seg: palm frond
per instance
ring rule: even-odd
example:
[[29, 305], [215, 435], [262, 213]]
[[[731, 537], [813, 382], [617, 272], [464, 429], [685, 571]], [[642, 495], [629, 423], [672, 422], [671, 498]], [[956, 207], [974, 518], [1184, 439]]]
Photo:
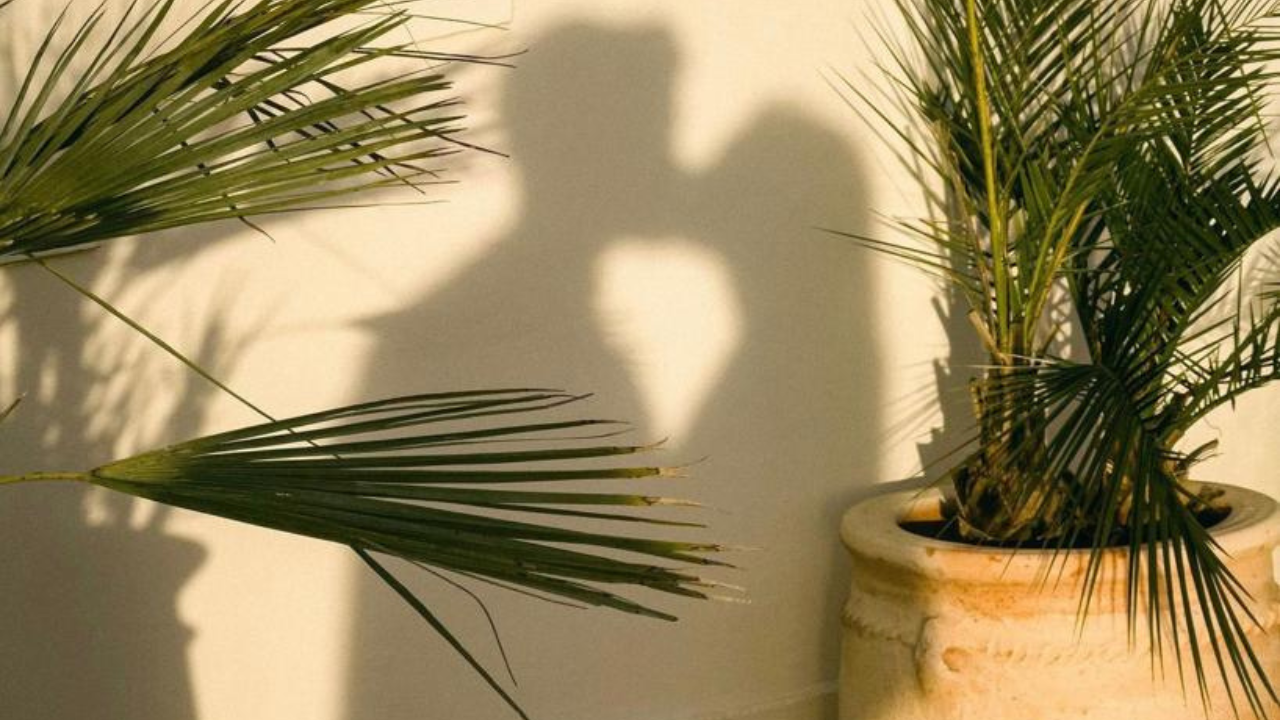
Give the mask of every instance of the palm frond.
[[[1080, 364], [1059, 360], [1042, 365], [1034, 372], [988, 381], [1022, 400], [1029, 397], [1061, 425], [1045, 448], [1041, 475], [1022, 477], [1012, 513], [1027, 511], [1015, 505], [1061, 495], [1058, 478], [1072, 478], [1066, 502], [1057, 514], [1081, 519], [1044, 544], [1062, 550], [1084, 544], [1093, 551], [1082, 589], [1081, 614], [1087, 613], [1102, 566], [1102, 551], [1118, 542], [1129, 546], [1129, 597], [1132, 608], [1144, 601], [1151, 651], [1165, 644], [1162, 635], [1182, 623], [1193, 656], [1188, 657], [1206, 703], [1208, 699], [1207, 675], [1215, 670], [1233, 703], [1238, 691], [1257, 717], [1266, 717], [1266, 704], [1276, 702], [1276, 693], [1266, 669], [1252, 653], [1246, 627], [1256, 624], [1246, 595], [1223, 562], [1199, 515], [1205, 508], [1204, 501], [1182, 485], [1192, 457], [1171, 451], [1170, 435], [1176, 431], [1161, 414], [1167, 396], [1159, 385], [1131, 381], [1142, 374], [1096, 362]], [[1208, 644], [1213, 658], [1200, 657], [1198, 648]], [[1163, 588], [1163, 592], [1142, 592], [1147, 586]], [[1174, 622], [1163, 622], [1166, 612], [1177, 616]]]
[[516, 389], [426, 394], [351, 405], [198, 438], [124, 459], [69, 477], [140, 498], [271, 529], [350, 546], [518, 711], [516, 703], [431, 613], [374, 555], [394, 557], [426, 568], [572, 602], [667, 620], [675, 616], [627, 595], [619, 588], [639, 588], [682, 597], [707, 598], [709, 589], [723, 586], [691, 572], [690, 567], [728, 566], [709, 556], [725, 548], [707, 543], [573, 528], [574, 520], [613, 520], [635, 525], [702, 527], [624, 511], [696, 503], [660, 496], [554, 488], [559, 485], [678, 477], [679, 467], [619, 465], [609, 460], [651, 452], [655, 446], [605, 444], [620, 431], [618, 422], [561, 416], [554, 411], [583, 398], [552, 390]]
[[[94, 12], [55, 53], [64, 22], [61, 18], [41, 44], [0, 131], [0, 257], [21, 257], [84, 246], [100, 240], [227, 218], [242, 218], [319, 204], [352, 191], [398, 185], [420, 186], [439, 181], [435, 172], [422, 164], [456, 150], [457, 101], [446, 94], [451, 84], [439, 71], [421, 69], [345, 85], [347, 74], [381, 69], [389, 58], [431, 56], [411, 45], [379, 43], [410, 19], [404, 10], [393, 10], [355, 27], [331, 31], [330, 24], [374, 5], [378, 0], [266, 0], [250, 5], [222, 1], [187, 21], [176, 39], [161, 38], [174, 1], [165, 0], [142, 11], [131, 8], [110, 24], [104, 10]], [[304, 46], [299, 37], [316, 29], [329, 31], [322, 40]]]

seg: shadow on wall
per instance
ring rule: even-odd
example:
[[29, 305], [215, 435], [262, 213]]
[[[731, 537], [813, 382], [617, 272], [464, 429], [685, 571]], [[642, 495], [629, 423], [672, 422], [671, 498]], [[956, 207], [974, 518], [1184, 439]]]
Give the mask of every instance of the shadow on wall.
[[[166, 533], [167, 508], [121, 496], [72, 486], [26, 485], [5, 489], [0, 506], [0, 633], [7, 651], [0, 655], [0, 701], [5, 719], [40, 720], [51, 718], [193, 720], [196, 716], [187, 660], [191, 631], [177, 615], [176, 596], [202, 563], [206, 552], [197, 544]], [[112, 459], [117, 439], [132, 431], [132, 410], [145, 379], [128, 357], [106, 357], [118, 348], [88, 338], [100, 328], [117, 322], [35, 265], [0, 269], [11, 296], [1, 321], [16, 343], [14, 387], [28, 394], [19, 409], [0, 429], [0, 450], [6, 472], [83, 469]], [[216, 228], [186, 233], [182, 243], [168, 237], [162, 245], [136, 247], [120, 271], [124, 276], [163, 268], [226, 230]], [[207, 390], [192, 383], [164, 423], [166, 442], [196, 435]], [[65, 270], [89, 285], [103, 272], [109, 259], [101, 252], [60, 261]], [[196, 362], [211, 363], [225, 349], [215, 322], [194, 354]], [[106, 391], [123, 374], [130, 390], [121, 394]]]
[[[204, 548], [166, 533], [167, 511], [162, 507], [73, 486], [23, 485], [0, 491], [0, 633], [5, 651], [0, 654], [0, 714], [7, 720], [78, 718], [85, 720], [194, 720], [196, 713], [187, 662], [191, 630], [177, 617], [176, 596], [204, 561]], [[147, 380], [128, 357], [112, 354], [121, 348], [89, 338], [99, 329], [119, 324], [36, 266], [0, 267], [7, 304], [0, 312], [0, 326], [12, 341], [17, 356], [4, 358], [16, 392], [27, 394], [20, 408], [0, 428], [0, 473], [82, 469], [109, 461], [119, 439], [138, 435], [132, 412], [146, 396], [138, 388], [170, 385]], [[56, 17], [62, 3], [29, 3], [8, 10], [0, 34], [0, 117], [8, 109], [37, 42]], [[225, 224], [137, 245], [116, 269], [123, 277], [162, 269], [228, 232]], [[194, 384], [177, 390], [180, 397], [164, 424], [166, 441], [194, 436], [206, 390]], [[104, 250], [58, 261], [63, 269], [90, 286], [105, 273], [109, 260]], [[194, 357], [208, 363], [227, 349], [216, 322], [205, 334]], [[124, 393], [108, 391], [109, 384], [124, 379]], [[118, 13], [124, 0], [111, 0], [103, 5]], [[71, 9], [73, 20], [87, 8]]]
[[[706, 512], [707, 535], [763, 549], [734, 559], [748, 570], [727, 580], [751, 586], [752, 606], [666, 602], [685, 620], [675, 626], [595, 611], [575, 613], [483, 587], [476, 588], [494, 611], [521, 684], [518, 696], [535, 715], [563, 718], [688, 718], [794, 700], [834, 714], [830, 681], [836, 676], [840, 610], [848, 575], [836, 535], [839, 516], [858, 488], [878, 480], [879, 366], [872, 328], [873, 292], [866, 253], [812, 228], [822, 226], [861, 231], [866, 221], [857, 165], [839, 135], [782, 106], [765, 110], [706, 171], [690, 172], [675, 162], [670, 135], [677, 53], [669, 33], [657, 27], [616, 28], [573, 23], [538, 37], [510, 81], [502, 106], [514, 161], [522, 180], [522, 215], [492, 250], [446, 285], [369, 324], [375, 344], [362, 396], [373, 397], [429, 387], [549, 386], [597, 393], [590, 413], [634, 420], [642, 438], [662, 437], [667, 430], [653, 426], [634, 373], [636, 358], [619, 354], [619, 321], [599, 310], [601, 257], [620, 242], [678, 242], [716, 257], [727, 272], [742, 326], [735, 351], [688, 431], [671, 441], [677, 458], [710, 456], [694, 470], [699, 482], [677, 490], [728, 512]], [[508, 710], [385, 588], [363, 575], [357, 584], [347, 717], [351, 720], [509, 718]], [[444, 586], [423, 585], [422, 591], [492, 667], [501, 667], [474, 607]]]

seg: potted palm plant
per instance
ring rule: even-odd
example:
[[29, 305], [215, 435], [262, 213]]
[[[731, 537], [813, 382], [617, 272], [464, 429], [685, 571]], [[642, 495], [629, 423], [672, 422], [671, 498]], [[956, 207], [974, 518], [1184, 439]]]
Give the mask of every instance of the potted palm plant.
[[[85, 470], [0, 475], [6, 493], [27, 482], [72, 482], [348, 546], [518, 711], [517, 704], [422, 601], [399, 580], [388, 557], [456, 582], [482, 581], [532, 594], [671, 620], [672, 616], [615, 592], [612, 587], [641, 587], [687, 597], [704, 597], [707, 584], [686, 568], [710, 564], [715, 545], [572, 528], [576, 518], [684, 525], [626, 511], [680, 502], [632, 493], [547, 488], [543, 483], [660, 477], [676, 470], [612, 462], [651, 446], [613, 442], [617, 424], [558, 412], [581, 397], [557, 390], [499, 389], [439, 392], [371, 401], [280, 420], [260, 409], [72, 277], [51, 256], [164, 229], [321, 207], [353, 192], [396, 187], [422, 189], [438, 176], [426, 163], [472, 146], [458, 135], [461, 116], [441, 68], [445, 62], [487, 60], [443, 55], [389, 39], [415, 16], [401, 4], [374, 0], [266, 0], [212, 3], [189, 17], [177, 18], [173, 0], [160, 1], [113, 15], [100, 6], [70, 33], [51, 28], [0, 124], [0, 260], [34, 265], [148, 337], [160, 348], [264, 417], [260, 424], [188, 440]], [[17, 11], [12, 0], [0, 0], [0, 13]]]
[[[1197, 463], [1213, 451], [1213, 443], [1187, 447], [1187, 432], [1210, 412], [1280, 376], [1280, 306], [1272, 286], [1251, 279], [1252, 260], [1280, 221], [1280, 180], [1266, 167], [1268, 63], [1277, 59], [1274, 3], [1208, 0], [898, 0], [912, 42], [894, 47], [894, 82], [920, 122], [900, 136], [938, 179], [940, 216], [901, 222], [910, 240], [859, 239], [934, 273], [961, 294], [987, 359], [970, 384], [976, 431], [934, 492], [889, 494], [851, 508], [841, 531], [853, 559], [853, 588], [844, 615], [841, 720], [985, 717], [1226, 718], [1274, 714], [1280, 665], [1280, 596], [1273, 578], [1272, 551], [1280, 540], [1277, 503], [1255, 491], [1194, 481]], [[846, 87], [890, 124], [894, 119], [849, 82]]]

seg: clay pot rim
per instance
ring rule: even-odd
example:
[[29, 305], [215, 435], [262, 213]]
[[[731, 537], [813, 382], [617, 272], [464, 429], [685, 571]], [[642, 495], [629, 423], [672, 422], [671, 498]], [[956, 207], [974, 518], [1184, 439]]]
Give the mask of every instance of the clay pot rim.
[[[1034, 584], [1044, 582], [1049, 561], [1056, 554], [1053, 572], [1071, 576], [1084, 572], [1091, 550], [1015, 549], [973, 545], [924, 537], [902, 528], [899, 523], [905, 520], [929, 520], [941, 517], [942, 493], [935, 488], [883, 493], [858, 502], [845, 513], [841, 525], [841, 539], [855, 558], [884, 562], [920, 576], [947, 580], [985, 584]], [[1280, 543], [1280, 503], [1260, 492], [1228, 484], [1202, 483], [1223, 490], [1222, 500], [1231, 508], [1231, 513], [1209, 531], [1229, 558], [1272, 547]], [[1124, 561], [1130, 551], [1125, 546], [1103, 551], [1117, 561]]]

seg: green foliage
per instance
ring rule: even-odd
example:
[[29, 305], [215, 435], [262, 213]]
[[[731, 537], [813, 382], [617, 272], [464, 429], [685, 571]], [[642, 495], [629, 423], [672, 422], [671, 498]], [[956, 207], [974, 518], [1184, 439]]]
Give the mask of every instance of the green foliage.
[[220, 219], [239, 218], [312, 206], [358, 189], [433, 182], [433, 172], [417, 164], [457, 149], [450, 137], [459, 118], [444, 75], [420, 70], [345, 86], [344, 73], [381, 68], [390, 57], [432, 57], [408, 45], [373, 46], [410, 20], [404, 12], [386, 12], [370, 21], [305, 45], [299, 37], [378, 4], [371, 0], [272, 0], [251, 5], [225, 0], [184, 23], [180, 39], [165, 43], [162, 32], [175, 0], [165, 0], [143, 11], [129, 11], [108, 34], [101, 31], [108, 15], [100, 8], [75, 30], [60, 53], [53, 50], [65, 13], [45, 39], [0, 130], [0, 257], [20, 258], [30, 254], [72, 249], [97, 241]]
[[[1087, 610], [1105, 546], [1130, 547], [1129, 607], [1145, 601], [1153, 651], [1180, 625], [1160, 622], [1161, 613], [1174, 613], [1190, 636], [1193, 668], [1203, 695], [1212, 671], [1259, 716], [1277, 695], [1244, 634], [1250, 618], [1243, 594], [1200, 521], [1207, 502], [1187, 482], [1191, 466], [1211, 448], [1180, 448], [1185, 432], [1206, 414], [1280, 375], [1280, 303], [1236, 279], [1246, 253], [1280, 225], [1280, 179], [1261, 162], [1266, 150], [1264, 99], [1277, 55], [1275, 6], [1271, 2], [1204, 0], [899, 0], [918, 53], [896, 45], [894, 82], [919, 115], [927, 140], [902, 134], [946, 187], [947, 219], [901, 224], [925, 245], [867, 239], [875, 247], [911, 260], [953, 284], [968, 302], [971, 319], [991, 361], [971, 386], [979, 430], [971, 451], [948, 475], [957, 490], [960, 529], [971, 538], [1065, 549], [1085, 544], [1094, 554], [1083, 588], [1082, 612]], [[1212, 658], [1195, 651], [1201, 638], [1210, 639]]]
[[[670, 620], [675, 618], [585, 583], [627, 584], [702, 598], [699, 578], [680, 571], [600, 556], [592, 548], [616, 550], [692, 565], [720, 564], [696, 554], [720, 549], [713, 545], [598, 534], [536, 522], [538, 514], [668, 524], [657, 519], [580, 509], [584, 507], [648, 507], [673, 501], [641, 495], [510, 489], [514, 485], [669, 476], [675, 471], [657, 467], [594, 466], [581, 461], [631, 455], [651, 447], [597, 445], [565, 433], [614, 424], [596, 420], [545, 420], [543, 411], [579, 399], [556, 391], [514, 390], [443, 393], [399, 398], [344, 407], [200, 438], [105, 465], [90, 472], [91, 483], [158, 502], [387, 554], [439, 568], [516, 585], [572, 600]], [[525, 414], [536, 415], [532, 421], [516, 423]]]
[[670, 498], [629, 494], [544, 489], [547, 484], [676, 476], [670, 468], [603, 465], [595, 461], [650, 451], [651, 446], [599, 445], [616, 423], [590, 419], [544, 418], [553, 408], [581, 399], [553, 390], [497, 390], [412, 396], [343, 407], [196, 439], [109, 464], [87, 473], [86, 482], [137, 497], [271, 529], [347, 545], [437, 630], [518, 713], [524, 714], [509, 695], [411, 591], [371, 554], [376, 553], [409, 561], [436, 575], [440, 572], [583, 606], [599, 606], [670, 621], [675, 617], [612, 591], [610, 587], [631, 586], [685, 597], [706, 598], [705, 590], [717, 585], [679, 568], [724, 564], [703, 556], [722, 549], [711, 544], [577, 530], [554, 521], [582, 519], [673, 526], [701, 526], [624, 513], [617, 510], [691, 504]]

